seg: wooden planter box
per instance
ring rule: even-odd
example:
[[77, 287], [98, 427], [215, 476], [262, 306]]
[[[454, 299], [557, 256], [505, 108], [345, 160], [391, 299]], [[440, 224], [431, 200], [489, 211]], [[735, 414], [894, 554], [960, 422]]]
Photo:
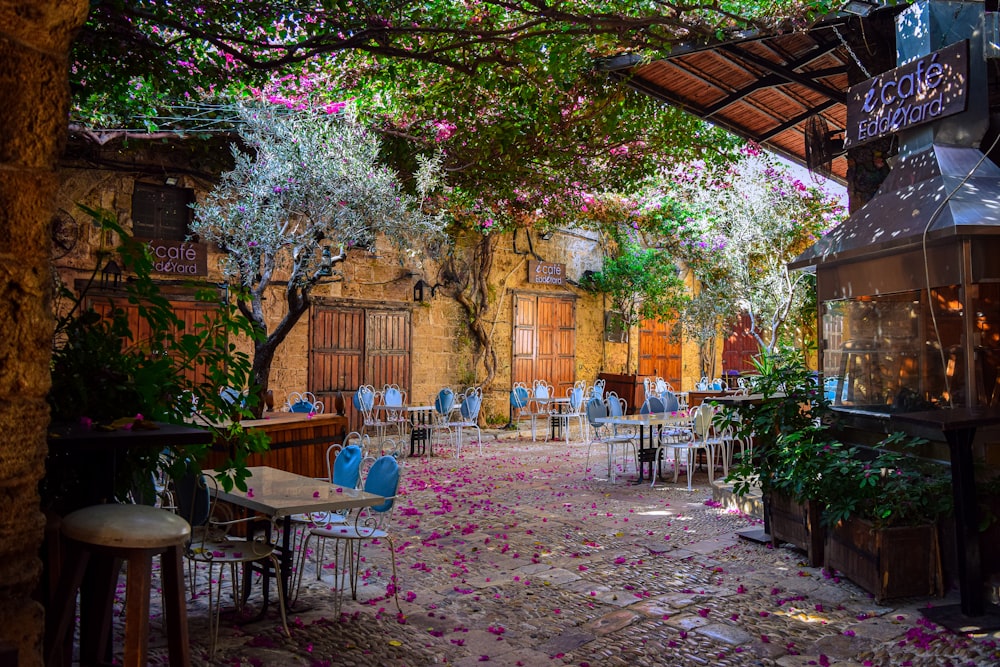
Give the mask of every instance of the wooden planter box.
[[853, 518], [827, 530], [826, 563], [828, 568], [836, 570], [862, 588], [874, 595], [877, 602], [902, 597], [940, 595], [942, 578], [936, 525], [932, 524], [912, 527], [898, 527], [877, 529], [867, 520]]
[[824, 562], [825, 531], [820, 522], [822, 510], [818, 503], [808, 502], [802, 505], [786, 495], [772, 492], [767, 495], [766, 509], [768, 516], [768, 529], [774, 547], [783, 542], [788, 543], [806, 552], [810, 566], [821, 567]]

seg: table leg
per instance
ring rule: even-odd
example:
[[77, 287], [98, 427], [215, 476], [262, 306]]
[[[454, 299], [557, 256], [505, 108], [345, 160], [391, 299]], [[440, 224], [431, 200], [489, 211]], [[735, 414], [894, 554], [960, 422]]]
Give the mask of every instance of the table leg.
[[985, 605], [982, 577], [972, 446], [976, 428], [964, 428], [945, 431], [950, 451], [960, 595], [960, 606], [950, 605], [920, 609], [925, 617], [955, 632], [989, 631], [1000, 628], [1000, 610], [994, 605]]

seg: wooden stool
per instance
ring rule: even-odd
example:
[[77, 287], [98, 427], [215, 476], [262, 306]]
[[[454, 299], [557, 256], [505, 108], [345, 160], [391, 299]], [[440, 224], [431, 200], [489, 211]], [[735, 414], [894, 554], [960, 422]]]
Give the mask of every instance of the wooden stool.
[[92, 554], [114, 564], [101, 569], [103, 581], [96, 582], [94, 600], [88, 601], [81, 597], [81, 625], [87, 622], [100, 632], [93, 655], [84, 655], [83, 645], [86, 632], [81, 630], [81, 665], [95, 662], [104, 655], [109, 634], [111, 605], [121, 561], [127, 562], [124, 663], [125, 667], [145, 667], [147, 660], [152, 563], [153, 555], [162, 554], [161, 569], [165, 602], [164, 617], [166, 621], [170, 666], [187, 667], [190, 663], [190, 655], [183, 573], [183, 551], [190, 538], [191, 527], [184, 519], [168, 511], [143, 505], [108, 504], [88, 507], [71, 513], [62, 520], [62, 533], [69, 541], [67, 546], [79, 548], [73, 563], [67, 562], [61, 574], [55, 600], [61, 607], [53, 611], [58, 615], [48, 645], [48, 665], [61, 664], [61, 651], [68, 633], [72, 633], [76, 597]]

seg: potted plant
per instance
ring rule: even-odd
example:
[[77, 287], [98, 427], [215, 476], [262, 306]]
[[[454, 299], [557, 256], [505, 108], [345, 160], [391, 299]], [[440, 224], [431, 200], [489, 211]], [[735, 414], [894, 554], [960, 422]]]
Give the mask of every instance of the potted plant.
[[723, 420], [723, 425], [734, 429], [738, 436], [753, 439], [752, 455], [739, 458], [728, 476], [736, 494], [742, 496], [759, 486], [763, 498], [765, 529], [774, 544], [786, 542], [806, 551], [811, 566], [820, 566], [823, 561], [824, 532], [821, 523], [822, 505], [819, 499], [824, 457], [844, 446], [829, 435], [830, 414], [829, 405], [800, 351], [784, 348], [772, 352], [762, 351], [753, 361], [756, 374], [749, 377], [752, 392], [761, 396], [760, 400], [742, 402]]
[[[219, 425], [209, 424], [216, 440], [231, 443], [233, 455], [224, 466], [220, 483], [226, 487], [243, 484], [248, 453], [267, 450], [266, 435], [240, 429], [238, 417], [249, 414], [247, 405], [232, 405], [219, 394], [222, 387], [247, 387], [250, 367], [249, 357], [237, 349], [234, 338], [254, 335], [231, 303], [219, 302], [219, 289], [200, 289], [196, 298], [217, 304], [203, 320], [185, 327], [151, 277], [152, 262], [143, 244], [131, 239], [108, 212], [85, 208], [101, 229], [115, 232], [122, 240], [117, 257], [132, 276], [114, 292], [114, 297], [136, 305], [140, 321], [130, 323], [123, 310], [116, 308], [111, 298], [104, 304], [94, 290], [100, 269], [110, 259], [107, 252], [98, 257], [98, 265], [78, 293], [60, 285], [57, 295], [57, 323], [54, 334], [49, 399], [53, 438], [69, 425], [101, 431], [156, 428], [158, 422], [184, 424], [196, 409], [220, 417]], [[114, 467], [116, 496], [147, 496], [151, 489], [154, 472], [166, 462], [174, 466], [173, 474], [197, 464], [204, 454], [204, 447], [172, 452], [170, 456], [145, 448], [130, 449]], [[74, 492], [74, 485], [87, 485], [87, 473], [73, 462], [51, 460], [43, 488], [48, 506], [57, 506]], [[89, 465], [84, 454], [79, 465]], [[251, 402], [256, 393], [247, 392]]]
[[938, 534], [938, 519], [951, 510], [950, 472], [943, 464], [918, 457], [916, 453], [923, 441], [897, 433], [887, 437], [871, 452], [855, 446], [838, 449], [825, 458], [820, 492], [825, 506], [824, 521], [827, 525], [826, 564], [828, 568], [838, 571], [875, 596], [876, 600], [941, 593], [942, 587], [941, 561]]

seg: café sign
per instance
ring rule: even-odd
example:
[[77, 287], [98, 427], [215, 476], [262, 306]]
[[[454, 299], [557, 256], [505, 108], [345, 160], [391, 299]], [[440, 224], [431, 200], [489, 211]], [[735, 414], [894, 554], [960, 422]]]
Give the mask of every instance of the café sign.
[[565, 264], [530, 260], [528, 263], [528, 282], [536, 284], [563, 285], [565, 282]]
[[159, 239], [151, 239], [145, 241], [150, 251], [153, 261], [153, 268], [155, 272], [188, 276], [204, 276], [208, 274], [207, 265], [207, 248], [205, 244], [190, 242]]
[[969, 44], [965, 39], [852, 87], [847, 92], [847, 122], [844, 148], [850, 148], [889, 134], [966, 111], [969, 65]]

